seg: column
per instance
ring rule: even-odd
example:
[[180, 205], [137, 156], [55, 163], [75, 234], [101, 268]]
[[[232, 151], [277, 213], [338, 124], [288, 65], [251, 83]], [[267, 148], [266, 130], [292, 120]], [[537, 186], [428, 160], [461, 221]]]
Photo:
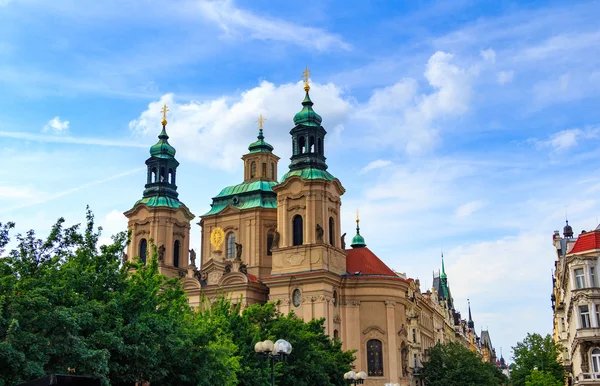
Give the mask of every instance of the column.
[[[168, 265], [173, 266], [174, 240], [174, 220], [169, 217], [166, 221], [166, 225], [164, 241], [165, 247], [165, 257], [163, 263]], [[181, 246], [180, 249], [180, 261], [182, 257]], [[160, 248], [160, 243], [156, 245]]]
[[280, 247], [286, 247], [291, 245], [290, 241], [290, 236], [288, 233], [289, 221], [287, 213], [288, 210], [287, 205], [287, 198], [283, 198], [281, 202], [281, 214], [279, 217], [279, 225], [281, 228], [279, 229], [280, 235]]
[[346, 317], [342, 321], [343, 326], [342, 331], [344, 334], [344, 350], [354, 349], [358, 350], [355, 354], [356, 358], [354, 363], [355, 369], [366, 369], [366, 362], [363, 364], [362, 356], [363, 348], [361, 342], [360, 309], [360, 301], [356, 300], [347, 300], [344, 305]]
[[312, 198], [312, 193], [309, 192], [305, 197], [306, 208], [305, 213], [305, 240], [304, 244], [313, 244], [315, 241], [315, 231], [314, 218]]
[[396, 382], [398, 379], [398, 364], [397, 355], [398, 351], [396, 341], [395, 310], [395, 301], [385, 301], [386, 309], [386, 317], [388, 342], [388, 364], [390, 379], [391, 382]]

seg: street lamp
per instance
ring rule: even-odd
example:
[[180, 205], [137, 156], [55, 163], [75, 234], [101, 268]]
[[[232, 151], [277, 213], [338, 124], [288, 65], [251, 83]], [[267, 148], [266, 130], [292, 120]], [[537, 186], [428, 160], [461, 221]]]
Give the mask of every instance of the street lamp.
[[261, 354], [270, 360], [271, 372], [271, 385], [274, 386], [274, 365], [276, 361], [283, 361], [292, 351], [292, 345], [288, 342], [282, 339], [278, 339], [274, 344], [271, 340], [265, 340], [265, 341], [256, 343], [254, 348], [256, 353]]
[[367, 376], [367, 374], [363, 371], [357, 373], [353, 371], [350, 371], [344, 374], [344, 378], [348, 384], [352, 385], [356, 385], [363, 384]]

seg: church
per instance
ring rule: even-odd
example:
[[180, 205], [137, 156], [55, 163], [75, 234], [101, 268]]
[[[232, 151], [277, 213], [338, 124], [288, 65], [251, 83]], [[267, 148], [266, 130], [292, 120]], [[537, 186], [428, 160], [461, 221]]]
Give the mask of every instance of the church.
[[[190, 228], [196, 217], [178, 197], [176, 150], [168, 143], [166, 105], [163, 109], [162, 130], [146, 161], [147, 178], [143, 196], [126, 212], [131, 238], [125, 258], [137, 257], [144, 262], [150, 255], [151, 240], [157, 245], [160, 271], [167, 276], [181, 279], [192, 306], [200, 306], [204, 298], [211, 300], [224, 293], [244, 307], [257, 303], [278, 302], [280, 313], [292, 312], [302, 319], [325, 318], [325, 330], [328, 335], [343, 342], [344, 350], [356, 349], [355, 371], [367, 372], [366, 385], [382, 385], [387, 382], [421, 386], [419, 370], [427, 349], [439, 343], [457, 340], [481, 354], [482, 347], [475, 331], [469, 306], [469, 321], [464, 321], [454, 309], [445, 272], [434, 279], [434, 287], [422, 294], [419, 282], [394, 271], [370, 250], [360, 232], [360, 221], [357, 213], [355, 234], [347, 245], [345, 234], [341, 235], [341, 198], [345, 192], [342, 182], [329, 171], [326, 161], [326, 131], [310, 97], [310, 87], [306, 70], [301, 110], [293, 117], [293, 126], [290, 131], [292, 151], [291, 162], [279, 179], [279, 158], [263, 134], [263, 116], [258, 118], [258, 138], [248, 146], [248, 152], [241, 157], [244, 167], [243, 181], [224, 188], [212, 199], [211, 209], [200, 216], [199, 230]], [[189, 247], [190, 231], [201, 232], [201, 247], [199, 255]], [[495, 362], [495, 353], [488, 359]]]

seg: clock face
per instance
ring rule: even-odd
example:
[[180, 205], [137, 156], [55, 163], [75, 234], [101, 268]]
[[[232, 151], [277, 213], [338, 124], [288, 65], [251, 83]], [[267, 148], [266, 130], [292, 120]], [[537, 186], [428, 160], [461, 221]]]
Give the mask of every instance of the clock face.
[[295, 289], [293, 292], [292, 299], [293, 297], [293, 304], [295, 307], [299, 307], [301, 303], [301, 293], [299, 289]]

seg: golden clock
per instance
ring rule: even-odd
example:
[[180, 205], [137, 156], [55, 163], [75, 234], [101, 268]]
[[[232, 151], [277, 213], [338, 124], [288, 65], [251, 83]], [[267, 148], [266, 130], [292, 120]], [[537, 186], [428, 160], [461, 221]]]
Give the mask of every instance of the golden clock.
[[210, 241], [213, 247], [216, 251], [220, 251], [225, 238], [225, 234], [222, 228], [218, 227], [215, 227], [211, 233], [210, 240]]

